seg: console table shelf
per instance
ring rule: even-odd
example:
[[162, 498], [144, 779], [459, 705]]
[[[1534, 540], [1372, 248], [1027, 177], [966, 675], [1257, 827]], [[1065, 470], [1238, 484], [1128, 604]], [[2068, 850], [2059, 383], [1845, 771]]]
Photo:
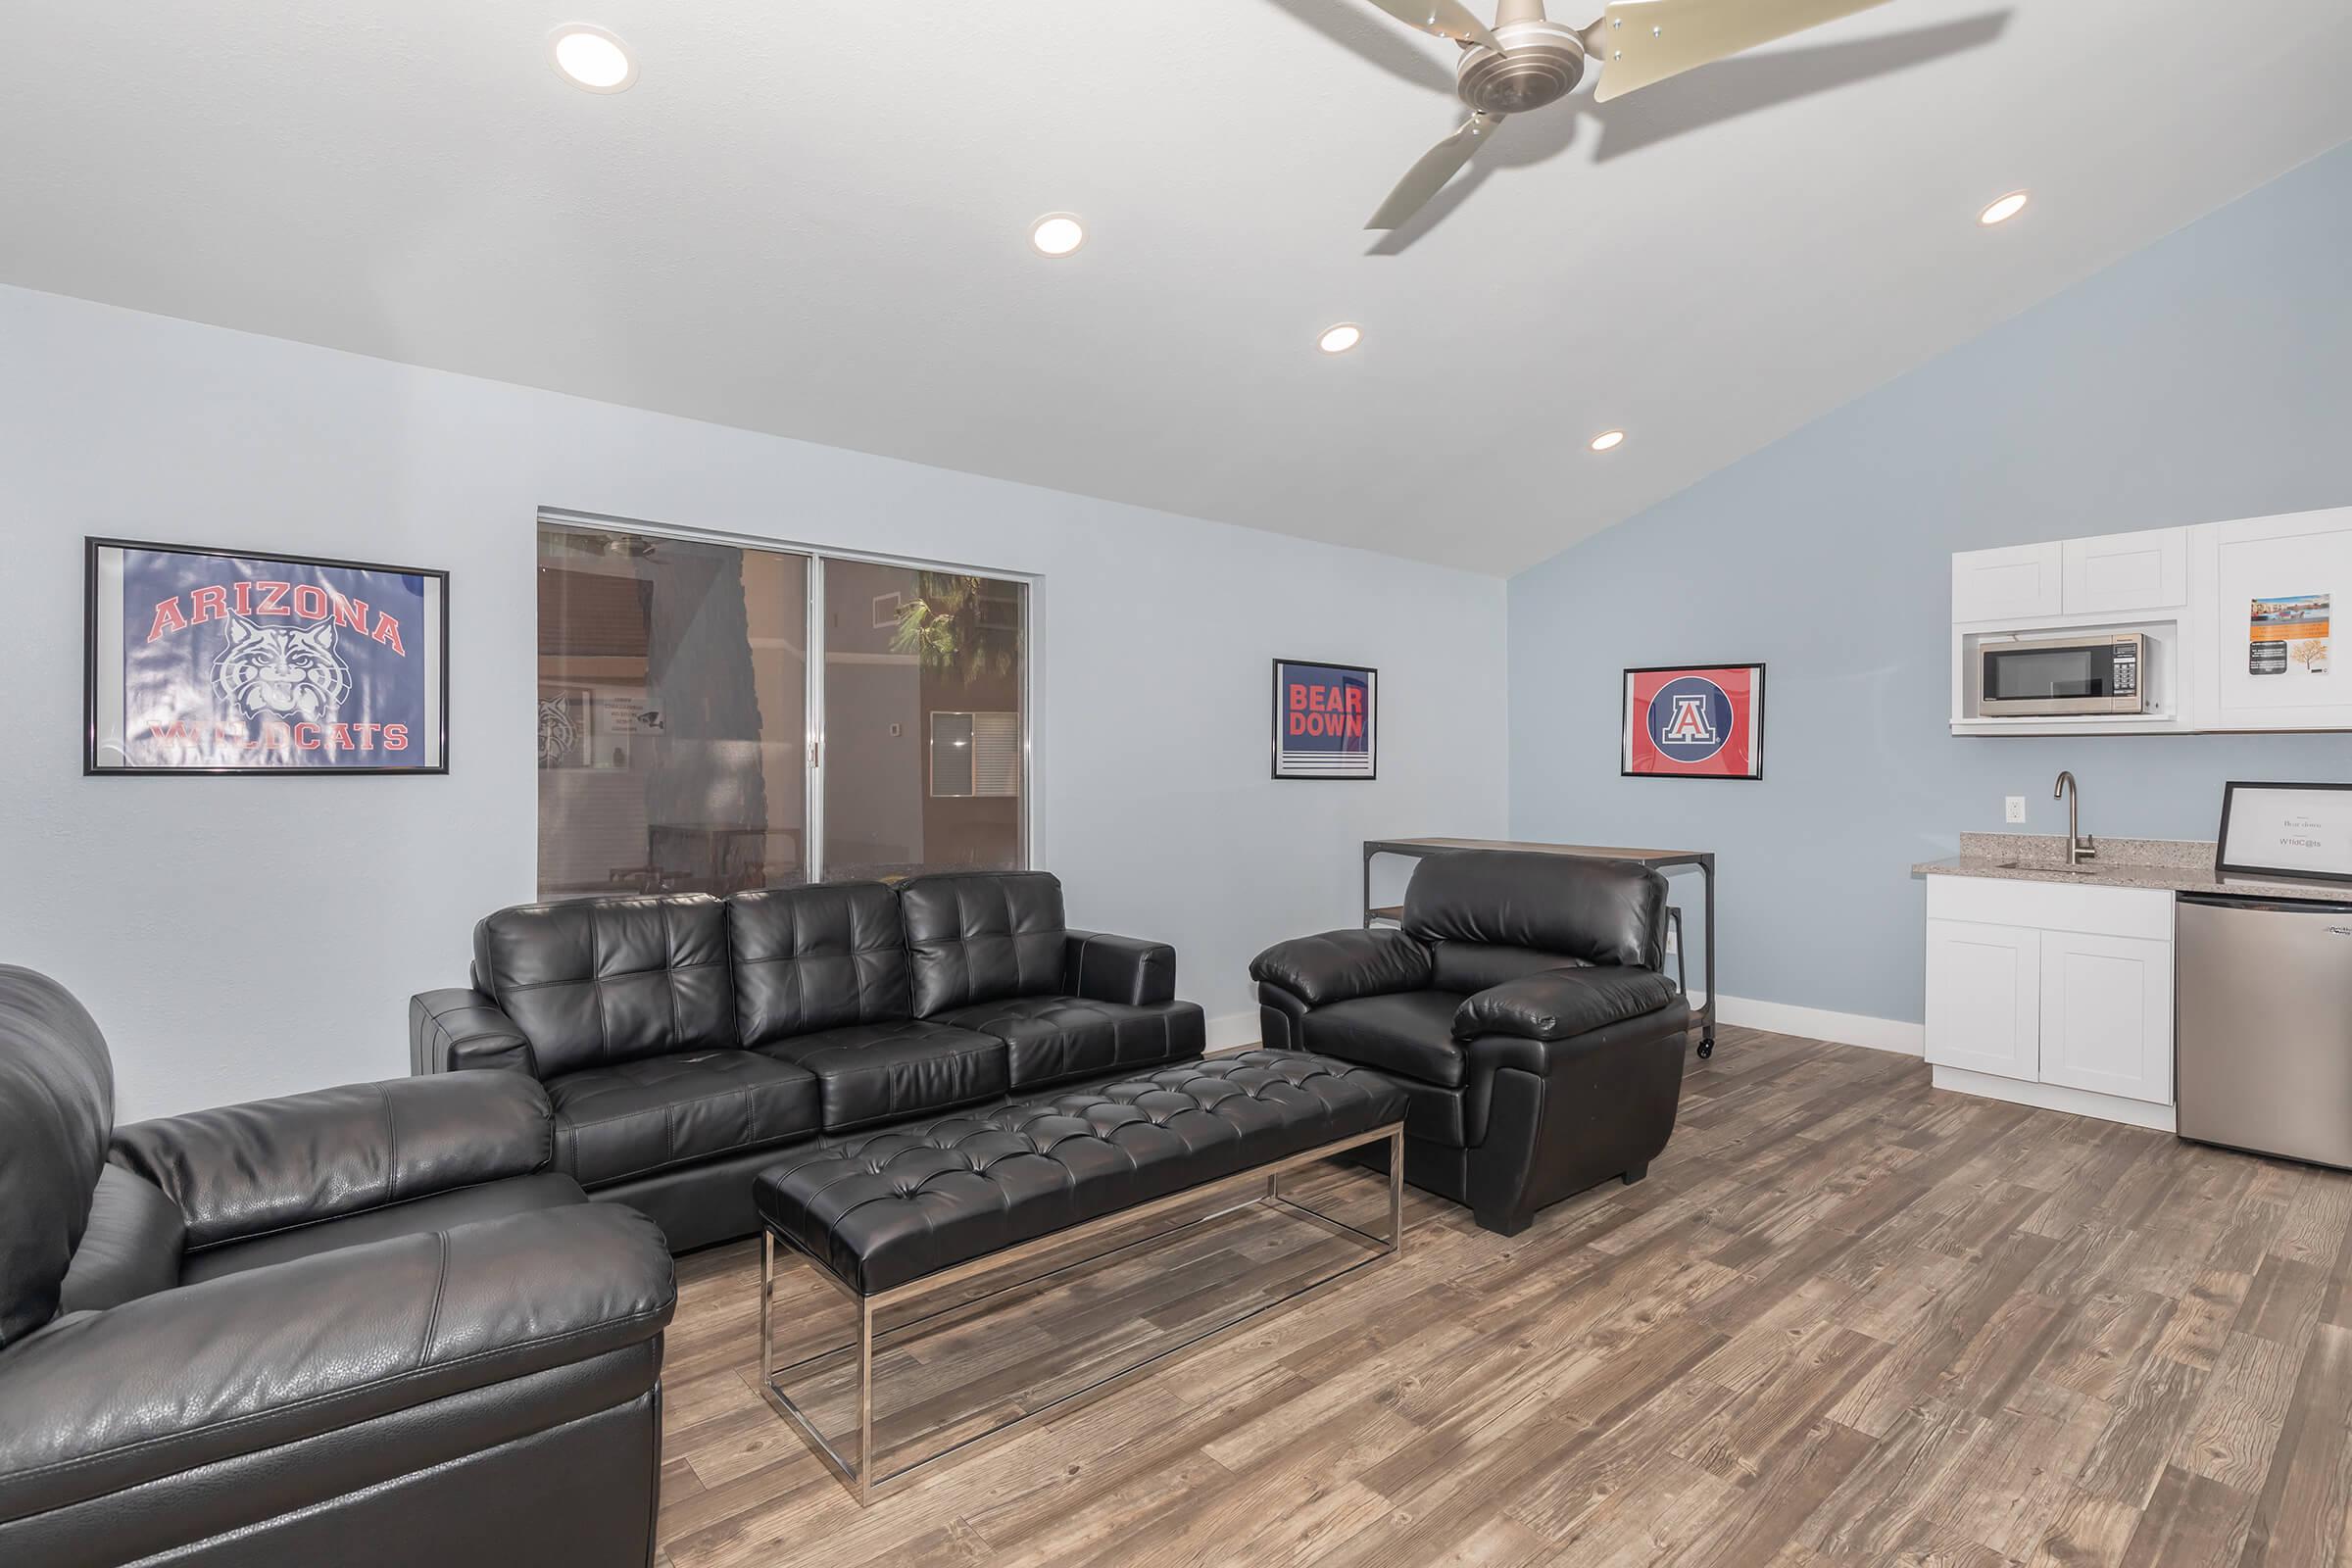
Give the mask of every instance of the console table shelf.
[[1374, 906], [1371, 901], [1371, 864], [1376, 856], [1389, 855], [1417, 859], [1435, 854], [1458, 851], [1534, 853], [1631, 860], [1657, 871], [1684, 866], [1697, 867], [1703, 880], [1703, 975], [1707, 999], [1701, 1012], [1701, 1040], [1696, 1052], [1701, 1058], [1712, 1056], [1715, 1045], [1717, 995], [1715, 975], [1715, 858], [1712, 852], [1611, 846], [1575, 845], [1459, 838], [1431, 837], [1391, 840], [1372, 840], [1363, 842], [1363, 925], [1370, 926], [1377, 919], [1397, 920], [1401, 915], [1401, 906]]

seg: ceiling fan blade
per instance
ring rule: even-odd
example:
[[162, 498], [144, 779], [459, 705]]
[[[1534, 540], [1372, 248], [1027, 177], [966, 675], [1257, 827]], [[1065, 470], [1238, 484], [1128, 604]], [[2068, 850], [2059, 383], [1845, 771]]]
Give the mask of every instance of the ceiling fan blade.
[[1500, 53], [1502, 49], [1486, 25], [1459, 0], [1369, 0], [1377, 8], [1418, 29], [1459, 42], [1477, 43]]
[[1777, 39], [1869, 9], [1886, 0], [1610, 0], [1602, 17], [1582, 34], [1590, 56], [1602, 64], [1594, 100], [1603, 103], [1677, 74]]
[[1366, 229], [1381, 230], [1398, 228], [1433, 198], [1469, 159], [1503, 118], [1478, 113], [1422, 156], [1408, 172], [1365, 225]]

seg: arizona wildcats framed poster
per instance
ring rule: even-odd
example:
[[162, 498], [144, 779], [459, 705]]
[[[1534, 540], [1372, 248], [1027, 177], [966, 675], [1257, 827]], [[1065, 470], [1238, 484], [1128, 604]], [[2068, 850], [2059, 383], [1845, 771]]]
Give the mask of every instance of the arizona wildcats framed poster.
[[294, 556], [261, 555], [96, 538], [85, 543], [85, 774], [332, 774], [447, 772], [447, 572]]
[[1761, 776], [1765, 669], [1764, 664], [1632, 667], [1624, 671], [1621, 746], [1621, 776], [1759, 780]]
[[1273, 662], [1272, 776], [1276, 779], [1374, 779], [1377, 775], [1377, 670], [1367, 667], [1277, 659]]

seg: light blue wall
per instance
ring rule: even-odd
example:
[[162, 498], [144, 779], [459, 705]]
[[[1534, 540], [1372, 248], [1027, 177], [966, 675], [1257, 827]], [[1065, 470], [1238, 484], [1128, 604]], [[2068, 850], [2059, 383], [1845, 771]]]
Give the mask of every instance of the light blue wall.
[[[2352, 147], [2328, 154], [1656, 507], [1513, 578], [1510, 585], [1511, 821], [1517, 838], [1699, 846], [1719, 853], [1721, 990], [1730, 995], [1913, 1021], [1922, 1017], [1922, 888], [1907, 866], [1953, 853], [1961, 830], [1999, 830], [2004, 795], [2029, 797], [2029, 832], [2064, 831], [2049, 791], [2062, 766], [2081, 779], [2086, 830], [2125, 836], [2212, 838], [2225, 778], [2352, 778], [2352, 736], [1980, 738], [1948, 734], [1949, 555], [1952, 551], [2352, 504]], [[1621, 667], [1706, 661], [1769, 663], [1763, 782], [1630, 780], [1616, 776]], [[1677, 889], [1694, 921], [1696, 889]]]

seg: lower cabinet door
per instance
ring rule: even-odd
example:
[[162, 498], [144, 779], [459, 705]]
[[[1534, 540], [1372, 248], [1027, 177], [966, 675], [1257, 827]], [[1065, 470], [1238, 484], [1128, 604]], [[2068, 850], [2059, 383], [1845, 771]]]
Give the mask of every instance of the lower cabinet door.
[[2032, 1081], [2037, 1077], [2041, 949], [2043, 934], [2034, 929], [1932, 918], [1927, 923], [1925, 1057], [1932, 1063]]
[[2173, 1101], [2173, 947], [2168, 943], [2143, 939], [2044, 931], [2041, 935], [2040, 1078], [2043, 1082], [2158, 1103]]

